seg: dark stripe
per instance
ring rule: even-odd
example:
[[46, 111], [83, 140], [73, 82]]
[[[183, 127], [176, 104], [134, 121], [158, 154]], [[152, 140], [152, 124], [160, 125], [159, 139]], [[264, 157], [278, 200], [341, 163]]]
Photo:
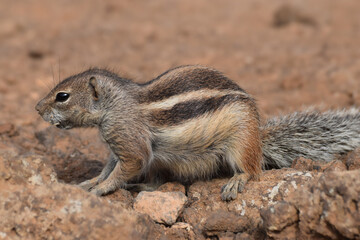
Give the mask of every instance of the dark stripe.
[[170, 73], [175, 70], [188, 67], [191, 67], [191, 65], [183, 65], [185, 66], [180, 66], [169, 69], [161, 74], [155, 78], [149, 81], [144, 83], [140, 83], [139, 85], [144, 86], [149, 85], [160, 79], [162, 77], [169, 73]]
[[213, 112], [220, 109], [226, 105], [230, 103], [237, 102], [246, 102], [251, 105], [255, 104], [252, 99], [242, 95], [234, 94], [231, 94], [219, 97], [214, 97], [206, 99], [200, 100], [193, 100], [179, 103], [175, 105], [170, 109], [166, 110], [155, 110], [150, 113], [150, 121], [157, 125], [176, 125], [181, 123], [184, 121], [204, 115], [202, 114]]
[[181, 67], [174, 69], [170, 70], [164, 73], [155, 79], [147, 83], [140, 85], [146, 89], [140, 94], [138, 99], [140, 103], [148, 103], [163, 100], [175, 95], [178, 95], [186, 92], [195, 91], [203, 89], [233, 90], [238, 91], [245, 92], [242, 88], [219, 72], [215, 70], [200, 67], [198, 68], [183, 67], [183, 70], [177, 74], [170, 73], [175, 70], [180, 71]]

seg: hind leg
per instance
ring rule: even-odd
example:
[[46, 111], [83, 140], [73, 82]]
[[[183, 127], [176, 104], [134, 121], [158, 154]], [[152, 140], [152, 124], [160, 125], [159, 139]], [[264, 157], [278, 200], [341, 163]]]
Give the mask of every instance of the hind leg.
[[126, 190], [138, 192], [145, 191], [154, 191], [164, 183], [164, 178], [159, 170], [160, 167], [152, 167], [147, 173], [145, 178], [143, 181], [145, 182], [137, 183], [130, 183], [125, 185], [124, 187]]
[[227, 154], [226, 159], [228, 163], [233, 169], [235, 173], [233, 177], [222, 187], [221, 192], [221, 196], [222, 200], [227, 201], [236, 199], [238, 192], [242, 192], [247, 182], [251, 179], [258, 179], [261, 172], [262, 151], [261, 150], [260, 139], [258, 131], [258, 127], [254, 126], [248, 126], [248, 132], [243, 131], [239, 131], [239, 135], [229, 149]]

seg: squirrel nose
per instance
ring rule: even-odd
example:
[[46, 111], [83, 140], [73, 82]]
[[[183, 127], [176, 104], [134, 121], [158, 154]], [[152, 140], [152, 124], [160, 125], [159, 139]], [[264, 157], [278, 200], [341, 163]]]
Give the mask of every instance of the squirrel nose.
[[35, 110], [40, 113], [41, 108], [42, 104], [40, 100], [39, 104], [38, 102], [36, 106], [35, 105]]

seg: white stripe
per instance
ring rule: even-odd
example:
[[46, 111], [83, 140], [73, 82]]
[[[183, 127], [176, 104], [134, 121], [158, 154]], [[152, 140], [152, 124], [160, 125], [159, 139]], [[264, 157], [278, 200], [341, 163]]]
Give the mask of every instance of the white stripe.
[[141, 103], [140, 108], [145, 109], [170, 109], [175, 105], [179, 103], [188, 101], [193, 100], [198, 100], [205, 99], [213, 97], [221, 97], [226, 95], [233, 94], [243, 95], [247, 97], [249, 97], [250, 96], [245, 93], [240, 91], [229, 90], [225, 90], [221, 91], [222, 90], [206, 89], [202, 89], [200, 90], [188, 92], [181, 94], [172, 96], [166, 99], [150, 103], [151, 104], [142, 104]]

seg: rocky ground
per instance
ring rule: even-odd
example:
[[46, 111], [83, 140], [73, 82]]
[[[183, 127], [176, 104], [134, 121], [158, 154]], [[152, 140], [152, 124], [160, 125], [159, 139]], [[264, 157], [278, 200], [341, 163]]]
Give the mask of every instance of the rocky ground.
[[360, 24], [358, 11], [360, 2], [355, 0], [337, 1], [321, 0], [317, 1], [253, 0], [231, 1], [114, 1], [84, 1], [19, 1], [1, 0], [0, 8], [0, 239], [262, 239], [266, 238], [285, 239], [301, 238], [330, 239], [360, 239], [360, 149], [329, 163], [324, 163], [298, 158], [290, 169], [264, 171], [259, 181], [249, 183], [234, 202], [221, 202], [219, 192], [226, 179], [217, 179], [185, 186], [178, 183], [166, 183], [155, 192], [138, 193], [121, 190], [100, 199], [76, 187], [77, 183], [97, 175], [103, 167], [107, 152], [95, 129], [84, 129], [65, 131], [50, 127], [38, 117], [33, 107], [61, 78], [93, 66], [107, 67], [138, 82], [149, 80], [169, 68], [184, 64], [201, 64], [219, 69], [256, 97], [263, 119], [313, 106], [322, 110], [360, 105]]

